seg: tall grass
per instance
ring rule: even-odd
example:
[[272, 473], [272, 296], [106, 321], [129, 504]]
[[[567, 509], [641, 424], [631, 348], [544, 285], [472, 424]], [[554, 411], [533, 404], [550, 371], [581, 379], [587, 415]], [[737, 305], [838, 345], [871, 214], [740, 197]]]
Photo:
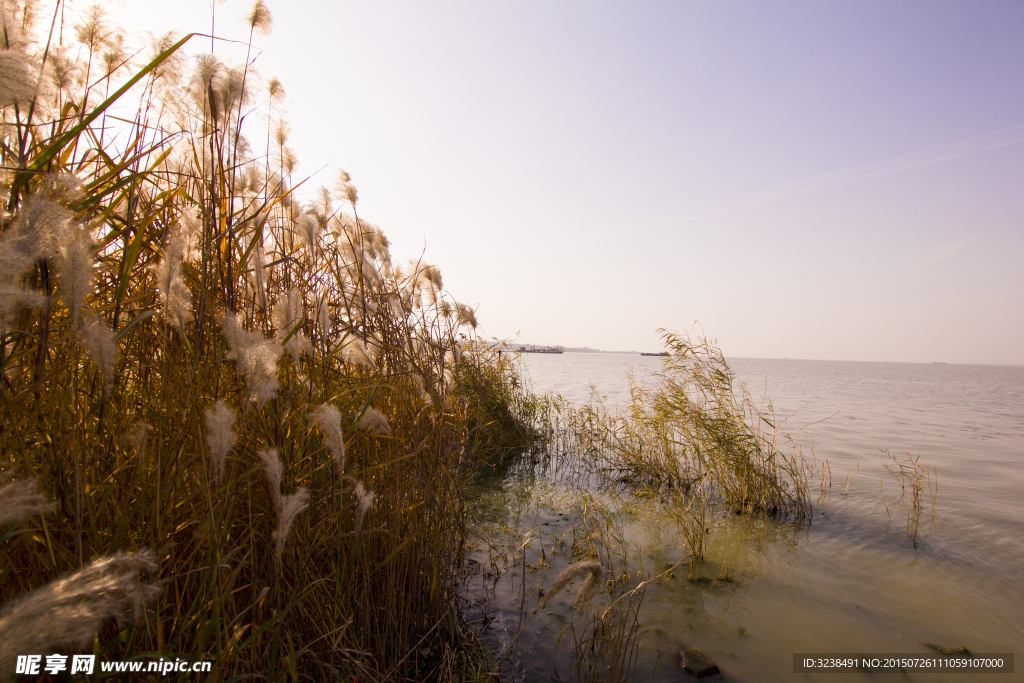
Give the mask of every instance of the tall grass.
[[[501, 480], [512, 488], [494, 501], [483, 482], [473, 506], [473, 572], [462, 589], [467, 603], [488, 642], [498, 641], [502, 671], [514, 677], [525, 666], [520, 660], [523, 648], [542, 651], [555, 668], [568, 657], [571, 680], [592, 681], [634, 680], [637, 671], [642, 602], [650, 583], [674, 581], [676, 570], [689, 559], [691, 584], [721, 586], [730, 583], [728, 563], [713, 566], [717, 579], [707, 577], [708, 535], [729, 526], [742, 514], [765, 540], [789, 525], [777, 521], [804, 522], [810, 517], [809, 465], [802, 460], [799, 449], [776, 430], [771, 406], [757, 405], [737, 380], [715, 343], [665, 332], [664, 339], [670, 353], [661, 372], [632, 385], [631, 403], [624, 412], [610, 412], [598, 402], [578, 407], [553, 396], [529, 398], [527, 415], [535, 421], [542, 448], [501, 468]], [[678, 551], [677, 560], [652, 570], [643, 561], [653, 558], [637, 533], [646, 529]], [[518, 613], [519, 625], [514, 631], [506, 626], [488, 633], [489, 609], [499, 613], [499, 625]], [[580, 586], [573, 608], [582, 606], [583, 618], [571, 611], [562, 591], [574, 579]], [[560, 657], [558, 648], [564, 639], [570, 646]]]
[[[231, 66], [210, 55], [183, 57], [184, 40], [165, 36], [135, 55], [98, 9], [83, 11], [59, 2], [56, 16], [36, 13], [33, 5], [1, 0], [0, 105], [3, 109], [0, 246], [0, 453], [10, 482], [34, 478], [40, 496], [26, 514], [8, 522], [0, 544], [0, 628], [21, 628], [11, 617], [23, 602], [106, 561], [147, 568], [130, 621], [120, 605], [92, 615], [86, 639], [79, 629], [63, 646], [84, 648], [112, 659], [174, 656], [214, 660], [215, 679], [389, 680], [473, 677], [475, 661], [456, 654], [467, 633], [451, 606], [464, 537], [463, 486], [479, 452], [504, 452], [529, 439], [506, 360], [474, 347], [475, 312], [443, 291], [439, 269], [425, 262], [394, 263], [385, 233], [358, 215], [358, 192], [345, 172], [306, 206], [295, 198], [295, 161], [279, 111], [280, 83], [263, 83], [249, 62]], [[269, 29], [269, 14], [260, 2], [249, 17], [251, 34]], [[22, 484], [0, 487], [0, 495], [28, 495]], [[138, 552], [145, 562], [125, 563], [125, 552]], [[262, 107], [266, 128], [252, 126]], [[0, 678], [14, 670], [5, 659]]]
[[555, 406], [543, 416], [546, 429], [556, 436], [557, 449], [567, 454], [559, 468], [586, 487], [599, 487], [619, 495], [641, 495], [646, 502], [655, 501], [658, 513], [676, 525], [684, 537], [694, 560], [703, 561], [711, 516], [722, 509], [741, 514], [763, 515], [801, 520], [809, 518], [811, 508], [808, 479], [810, 468], [794, 444], [779, 444], [787, 439], [777, 431], [771, 405], [757, 405], [738, 381], [714, 342], [663, 331], [664, 344], [669, 353], [662, 371], [632, 385], [630, 406], [620, 412], [607, 411], [602, 405]]

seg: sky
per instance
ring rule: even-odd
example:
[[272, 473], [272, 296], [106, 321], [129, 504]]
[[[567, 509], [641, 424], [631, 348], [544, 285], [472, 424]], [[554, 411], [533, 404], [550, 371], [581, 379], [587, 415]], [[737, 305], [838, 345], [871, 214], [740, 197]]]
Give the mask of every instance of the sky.
[[[256, 69], [283, 82], [299, 176], [312, 176], [306, 187], [330, 186], [337, 168], [347, 169], [359, 190], [359, 215], [384, 228], [396, 258], [420, 257], [439, 265], [451, 295], [478, 308], [482, 336], [531, 343], [643, 351], [661, 350], [659, 328], [707, 335], [732, 357], [1008, 364], [1024, 364], [1024, 4], [1017, 2], [604, 2], [593, 0], [474, 2], [265, 0], [275, 20], [272, 33], [256, 39]], [[111, 8], [128, 28], [210, 32], [210, 0], [123, 0]], [[247, 41], [246, 0], [216, 5], [216, 35]], [[224, 42], [214, 48], [223, 59], [244, 60], [245, 48]], [[189, 51], [210, 50], [210, 41], [195, 39]]]

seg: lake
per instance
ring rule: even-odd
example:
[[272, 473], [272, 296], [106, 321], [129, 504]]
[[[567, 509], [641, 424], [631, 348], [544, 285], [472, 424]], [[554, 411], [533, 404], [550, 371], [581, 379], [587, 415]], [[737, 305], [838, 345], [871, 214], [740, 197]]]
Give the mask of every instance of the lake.
[[[1012, 653], [1024, 642], [1024, 372], [1022, 367], [746, 359], [728, 361], [757, 404], [772, 405], [780, 431], [790, 434], [806, 460], [815, 465], [813, 520], [804, 524], [723, 514], [709, 522], [708, 562], [692, 571], [682, 564], [671, 576], [648, 584], [636, 617], [636, 680], [685, 681], [676, 652], [698, 647], [718, 665], [727, 681], [843, 680], [1024, 680], [1022, 674], [868, 672], [793, 674], [793, 653], [936, 653], [936, 647], [980, 653]], [[570, 610], [571, 593], [522, 624], [556, 574], [569, 563], [568, 541], [595, 528], [587, 506], [602, 495], [559, 475], [557, 463], [520, 463], [478, 481], [469, 499], [470, 572], [463, 590], [467, 616], [490, 648], [513, 653], [504, 671], [517, 681], [571, 680], [573, 638], [584, 629], [588, 614]], [[628, 406], [630, 376], [640, 383], [662, 367], [663, 359], [629, 354], [524, 355], [523, 376], [539, 393], [553, 392], [579, 404], [600, 400], [609, 411]], [[621, 561], [607, 560], [609, 574], [634, 584], [664, 571], [687, 554], [680, 536], [640, 505], [602, 498], [606, 509], [603, 533], [621, 547]], [[915, 539], [908, 526], [908, 497], [890, 470], [912, 461], [928, 470], [929, 486]], [[613, 599], [604, 594], [593, 601], [603, 611]]]

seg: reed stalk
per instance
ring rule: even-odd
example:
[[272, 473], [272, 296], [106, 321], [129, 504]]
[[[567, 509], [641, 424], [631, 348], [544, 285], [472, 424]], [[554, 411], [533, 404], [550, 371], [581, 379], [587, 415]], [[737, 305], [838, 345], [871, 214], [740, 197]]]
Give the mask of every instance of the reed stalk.
[[[355, 212], [357, 193], [347, 177], [339, 209], [326, 189], [310, 205], [299, 202], [285, 124], [262, 150], [245, 123], [262, 82], [251, 61], [232, 65], [212, 55], [184, 56], [190, 37], [158, 39], [151, 55], [134, 57], [117, 31], [101, 29], [99, 15], [81, 16], [79, 31], [59, 31], [61, 14], [34, 22], [29, 6], [0, 0], [5, 39], [0, 55], [0, 158], [0, 461], [35, 480], [15, 490], [27, 510], [54, 512], [25, 518], [0, 540], [2, 635], [18, 627], [19, 601], [113, 558], [143, 557], [161, 589], [141, 591], [128, 623], [119, 605], [80, 625], [68, 646], [95, 642], [108, 659], [175, 656], [213, 660], [216, 680], [245, 678], [372, 681], [447, 676], [446, 680], [475, 680], [485, 668], [461, 656], [433, 662], [409, 655], [425, 647], [437, 653], [464, 652], [468, 632], [451, 606], [464, 540], [464, 484], [479, 457], [516, 449], [529, 435], [507, 361], [475, 347], [475, 312], [445, 293], [436, 266], [410, 273], [394, 265], [386, 236]], [[269, 11], [258, 1], [246, 30], [255, 35], [270, 29]], [[275, 482], [268, 486], [259, 453], [276, 452]], [[267, 119], [279, 117], [280, 84], [270, 83]]]

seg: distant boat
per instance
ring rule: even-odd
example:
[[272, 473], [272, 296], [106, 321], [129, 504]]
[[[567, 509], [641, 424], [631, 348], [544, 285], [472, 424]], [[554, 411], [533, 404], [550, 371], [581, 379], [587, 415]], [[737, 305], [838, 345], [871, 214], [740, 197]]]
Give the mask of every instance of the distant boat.
[[945, 362], [933, 362], [933, 364], [948, 364]]
[[641, 356], [665, 357], [669, 357], [667, 356], [671, 355], [667, 352], [650, 353], [646, 352], [641, 352]]
[[560, 346], [546, 346], [527, 348], [523, 346], [518, 349], [520, 353], [535, 353], [556, 354], [560, 354], [564, 353], [564, 347]]

